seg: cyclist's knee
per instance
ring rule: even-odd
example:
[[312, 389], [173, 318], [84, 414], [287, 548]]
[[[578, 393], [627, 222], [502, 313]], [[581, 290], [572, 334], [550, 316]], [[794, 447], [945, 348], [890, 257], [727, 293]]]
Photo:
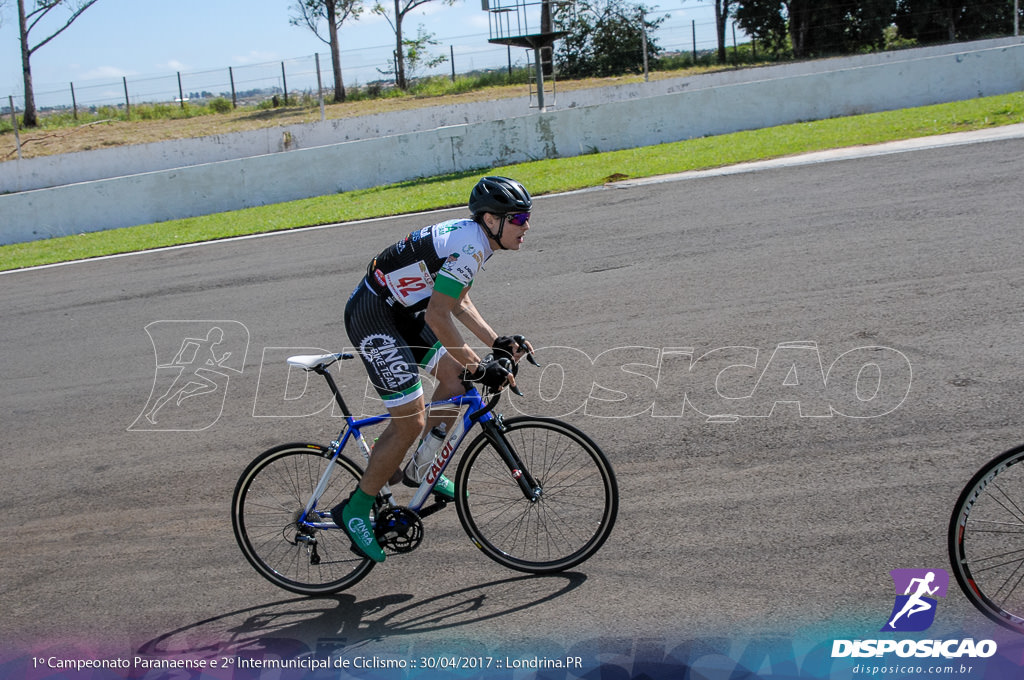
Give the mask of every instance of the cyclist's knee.
[[461, 394], [465, 392], [461, 378], [463, 370], [462, 366], [448, 355], [445, 355], [439, 363], [434, 373], [438, 381], [438, 391], [446, 393], [450, 396]]
[[413, 437], [417, 436], [424, 428], [426, 421], [425, 407], [422, 398], [413, 402], [388, 409], [391, 416], [390, 426], [394, 428], [399, 435], [406, 435], [412, 432]]

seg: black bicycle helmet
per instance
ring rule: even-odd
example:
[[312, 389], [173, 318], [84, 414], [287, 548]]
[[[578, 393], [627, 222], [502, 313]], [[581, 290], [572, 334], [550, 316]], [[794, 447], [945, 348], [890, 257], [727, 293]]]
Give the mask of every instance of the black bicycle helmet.
[[490, 213], [498, 215], [521, 212], [530, 212], [532, 205], [532, 198], [526, 189], [518, 182], [508, 178], [495, 176], [481, 178], [472, 191], [469, 202], [469, 210], [475, 216], [485, 213]]

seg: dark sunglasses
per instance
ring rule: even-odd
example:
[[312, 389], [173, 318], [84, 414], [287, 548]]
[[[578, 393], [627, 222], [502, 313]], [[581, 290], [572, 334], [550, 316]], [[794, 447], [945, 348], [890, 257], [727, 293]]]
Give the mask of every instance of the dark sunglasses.
[[506, 214], [505, 219], [512, 224], [516, 226], [523, 226], [529, 221], [531, 213], [527, 212], [522, 213]]

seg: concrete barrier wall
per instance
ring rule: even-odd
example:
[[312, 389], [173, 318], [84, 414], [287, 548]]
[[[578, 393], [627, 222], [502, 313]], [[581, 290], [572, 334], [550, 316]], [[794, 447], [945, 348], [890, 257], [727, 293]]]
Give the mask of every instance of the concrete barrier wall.
[[[259, 131], [262, 140], [211, 142], [211, 138], [187, 143], [199, 157], [204, 144], [237, 154], [258, 144], [269, 152], [252, 157], [223, 160], [0, 195], [0, 242], [10, 243], [218, 212], [367, 187], [424, 176], [489, 167], [539, 158], [567, 157], [815, 119], [951, 101], [1024, 90], [1024, 40], [1012, 39], [952, 46], [729, 72], [713, 77], [662, 81], [652, 96], [650, 83], [613, 88], [616, 92], [584, 91], [567, 108], [563, 96], [558, 109], [542, 113], [519, 110], [519, 115], [499, 115], [508, 102], [491, 102], [469, 114], [469, 108], [445, 107], [374, 122], [362, 121], [364, 139], [306, 147], [320, 135], [336, 134], [345, 121], [330, 121], [293, 131], [288, 151], [272, 147], [283, 130]], [[165, 146], [156, 156], [181, 164], [186, 153]], [[476, 120], [429, 129], [418, 127], [460, 117]], [[385, 125], [418, 128], [406, 132], [374, 136]], [[601, 101], [584, 105], [588, 97], [599, 97]], [[134, 147], [116, 152], [132, 154], [140, 149]]]
[[[238, 133], [94, 150], [60, 155], [0, 162], [0, 194], [215, 162], [433, 129], [440, 127], [517, 117], [531, 114], [529, 96], [499, 100], [440, 106], [304, 124], [274, 127]], [[1018, 44], [1021, 39], [1001, 39], [840, 58], [718, 72], [686, 77], [562, 92], [558, 93], [550, 109], [560, 110], [765, 80], [790, 78], [831, 71], [888, 64]]]

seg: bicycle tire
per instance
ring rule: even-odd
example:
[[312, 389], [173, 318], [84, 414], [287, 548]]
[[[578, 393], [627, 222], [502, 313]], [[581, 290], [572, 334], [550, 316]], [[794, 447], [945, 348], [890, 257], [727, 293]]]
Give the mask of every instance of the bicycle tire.
[[948, 550], [953, 573], [961, 589], [969, 601], [988, 618], [1011, 630], [1024, 634], [1024, 464], [1024, 444], [998, 455], [977, 471], [962, 491], [953, 510], [948, 527]]
[[[347, 534], [340, 530], [299, 529], [298, 520], [327, 466], [332, 464], [330, 450], [317, 444], [294, 443], [274, 447], [257, 456], [240, 476], [232, 498], [232, 521], [235, 537], [244, 555], [257, 572], [276, 585], [288, 591], [311, 596], [328, 595], [351, 587], [367, 575], [374, 565], [373, 561], [354, 554]], [[318, 508], [327, 510], [348, 497], [362, 476], [362, 468], [343, 456], [338, 455], [329, 485], [318, 502]], [[311, 546], [298, 537], [314, 538], [318, 564], [311, 558]]]
[[602, 451], [591, 439], [574, 427], [554, 419], [523, 417], [510, 419], [504, 423], [503, 436], [522, 461], [524, 466], [544, 490], [536, 502], [527, 499], [488, 435], [482, 433], [472, 441], [462, 458], [455, 479], [457, 513], [462, 526], [478, 548], [496, 562], [514, 570], [536, 574], [559, 572], [580, 564], [598, 551], [611, 534], [618, 511], [618, 489], [613, 469]]

